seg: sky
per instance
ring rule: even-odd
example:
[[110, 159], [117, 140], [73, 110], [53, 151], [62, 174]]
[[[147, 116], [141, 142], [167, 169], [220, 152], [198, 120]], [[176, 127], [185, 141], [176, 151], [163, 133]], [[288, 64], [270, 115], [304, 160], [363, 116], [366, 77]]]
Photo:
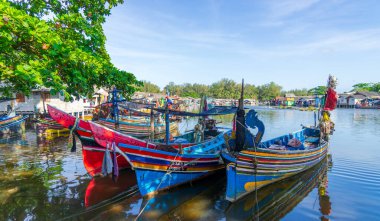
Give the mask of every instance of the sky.
[[188, 83], [211, 84], [223, 78], [233, 79], [239, 83], [243, 77], [246, 83], [258, 85], [274, 82], [282, 86], [284, 90], [310, 88], [326, 84], [328, 75], [332, 74], [338, 78], [338, 92], [350, 91], [354, 84], [364, 82], [380, 82], [380, 2], [376, 0], [323, 0], [193, 0], [189, 1], [167, 0], [125, 0], [124, 4], [112, 9], [111, 14], [104, 25], [105, 34], [107, 38], [106, 47], [116, 67], [134, 74], [140, 80], [146, 80], [156, 84], [162, 88], [171, 81], [177, 84]]

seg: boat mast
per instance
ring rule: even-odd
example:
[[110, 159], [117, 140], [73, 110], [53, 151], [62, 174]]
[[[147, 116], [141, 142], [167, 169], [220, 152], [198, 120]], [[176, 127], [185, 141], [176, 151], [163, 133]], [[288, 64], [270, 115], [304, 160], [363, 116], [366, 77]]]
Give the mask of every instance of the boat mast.
[[115, 130], [119, 130], [119, 116], [118, 105], [118, 101], [119, 101], [117, 97], [119, 90], [115, 89], [117, 88], [115, 86], [112, 92], [112, 99], [113, 111], [115, 126]]
[[151, 110], [150, 115], [150, 124], [151, 136], [151, 140], [153, 140], [155, 136], [154, 121], [155, 123], [153, 108], [151, 105], [150, 112]]
[[243, 149], [245, 142], [245, 120], [244, 101], [244, 79], [242, 79], [242, 84], [241, 95], [239, 100], [237, 113], [236, 122], [236, 150], [234, 151], [240, 151]]
[[170, 133], [170, 129], [169, 112], [169, 93], [167, 92], [165, 107], [165, 136], [166, 144], [169, 144]]

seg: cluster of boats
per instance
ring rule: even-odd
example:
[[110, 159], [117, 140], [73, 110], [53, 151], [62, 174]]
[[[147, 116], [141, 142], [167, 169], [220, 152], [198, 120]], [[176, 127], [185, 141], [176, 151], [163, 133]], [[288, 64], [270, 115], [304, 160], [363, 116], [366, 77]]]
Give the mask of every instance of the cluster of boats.
[[[328, 136], [332, 134], [334, 125], [329, 116], [331, 98], [326, 93], [326, 102], [315, 119], [315, 125], [308, 127], [304, 126], [298, 131], [264, 141], [261, 140], [265, 131], [265, 126], [254, 109], [245, 110], [243, 98], [244, 88], [242, 92], [238, 107], [214, 107], [209, 109], [205, 104], [198, 113], [170, 110], [168, 101], [165, 108], [158, 108], [144, 104], [124, 102], [113, 107], [113, 118], [100, 118], [96, 121], [87, 121], [71, 115], [52, 106], [47, 106], [48, 111], [51, 118], [48, 122], [55, 122], [62, 127], [68, 129], [71, 138], [78, 137], [82, 144], [83, 163], [88, 173], [92, 176], [106, 176], [111, 173], [114, 178], [118, 176], [119, 170], [129, 168], [135, 171], [136, 179], [141, 196], [151, 195], [163, 190], [198, 180], [222, 170], [226, 171], [227, 180], [226, 193], [226, 199], [231, 202], [237, 201], [250, 193], [268, 185], [293, 176], [314, 167], [326, 158], [328, 147]], [[199, 118], [198, 124], [190, 132], [177, 136], [170, 136], [174, 129], [169, 120], [171, 115], [193, 117]], [[235, 114], [233, 128], [216, 127], [216, 121], [209, 117], [223, 114]], [[130, 112], [144, 114], [150, 118], [149, 124], [145, 121], [140, 121], [138, 117], [132, 118], [125, 118], [118, 116], [118, 108], [122, 106]], [[11, 119], [0, 118], [0, 130], [10, 124]], [[329, 78], [329, 89], [334, 90], [336, 82], [334, 78]], [[158, 114], [165, 116], [165, 123], [154, 120]], [[156, 138], [157, 134], [163, 135], [164, 139]], [[142, 108], [151, 110], [146, 113], [141, 111]], [[71, 144], [75, 145], [74, 138]]]

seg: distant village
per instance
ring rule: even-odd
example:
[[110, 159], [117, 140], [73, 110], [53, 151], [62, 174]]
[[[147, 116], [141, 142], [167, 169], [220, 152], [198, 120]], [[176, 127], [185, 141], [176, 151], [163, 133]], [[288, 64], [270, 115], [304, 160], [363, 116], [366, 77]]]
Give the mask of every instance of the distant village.
[[[337, 108], [373, 108], [380, 109], [380, 93], [376, 92], [360, 91], [356, 92], [351, 92], [339, 94], [338, 95]], [[319, 101], [320, 103], [321, 96], [295, 96], [294, 94], [288, 93], [282, 97], [278, 97], [272, 101], [265, 102], [273, 106], [294, 106], [299, 107], [318, 106]]]
[[[79, 116], [83, 116], [87, 113], [92, 111], [96, 106], [106, 101], [107, 101], [108, 93], [105, 89], [100, 89], [95, 92], [91, 99], [83, 97], [78, 100], [75, 100], [71, 102], [66, 102], [61, 94], [53, 95], [51, 94], [49, 89], [35, 89], [29, 97], [19, 94], [14, 95], [16, 99], [0, 103], [0, 114], [3, 114], [7, 112], [11, 104], [15, 107], [16, 114], [32, 115], [46, 112], [46, 104], [52, 105], [66, 112]], [[351, 92], [339, 94], [337, 106], [339, 108], [373, 108], [380, 109], [380, 93], [376, 92]], [[296, 96], [290, 93], [288, 93], [283, 96], [276, 97], [275, 99], [269, 101], [259, 102], [254, 99], [245, 99], [244, 104], [248, 106], [266, 105], [288, 107], [303, 107], [316, 106], [320, 101], [321, 97], [315, 96]], [[155, 103], [163, 100], [166, 95], [158, 93], [137, 92], [132, 96], [132, 100], [147, 103]], [[175, 103], [182, 105], [185, 108], [195, 104], [199, 104], [200, 98], [170, 96]], [[212, 99], [212, 104], [220, 106], [231, 106], [236, 105], [237, 101], [236, 99]]]

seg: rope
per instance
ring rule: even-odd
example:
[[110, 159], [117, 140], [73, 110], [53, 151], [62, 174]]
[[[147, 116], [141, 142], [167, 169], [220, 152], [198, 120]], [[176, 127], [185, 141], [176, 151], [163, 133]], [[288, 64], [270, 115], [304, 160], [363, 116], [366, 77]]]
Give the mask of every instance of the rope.
[[[167, 175], [171, 176], [171, 174], [174, 170], [171, 171], [173, 165], [176, 161], [177, 155], [178, 157], [179, 152], [178, 151], [174, 159], [171, 163], [163, 177], [162, 177], [160, 182], [155, 191], [156, 192], [158, 190], [162, 183], [164, 179]], [[141, 215], [149, 203], [153, 198], [154, 197], [150, 198], [141, 210], [137, 216], [134, 220], [136, 221]]]
[[[259, 221], [260, 209], [258, 203], [258, 197], [257, 180], [257, 158], [255, 153], [254, 158], [254, 170], [255, 168], [254, 172], [255, 188], [255, 197], [257, 216], [257, 220]], [[255, 142], [254, 143], [254, 150], [256, 154], [257, 150]]]
[[[253, 163], [254, 170], [254, 174], [255, 190], [254, 188], [255, 194], [255, 199], [256, 205], [257, 217], [254, 217], [259, 221], [259, 214], [260, 214], [259, 210], [260, 210], [258, 203], [258, 197], [257, 180], [257, 159], [256, 154], [254, 154]], [[238, 121], [234, 121], [237, 122], [243, 127], [250, 133], [251, 133], [247, 127], [240, 122]], [[257, 152], [257, 148], [255, 142], [253, 142], [254, 151], [255, 153]]]

